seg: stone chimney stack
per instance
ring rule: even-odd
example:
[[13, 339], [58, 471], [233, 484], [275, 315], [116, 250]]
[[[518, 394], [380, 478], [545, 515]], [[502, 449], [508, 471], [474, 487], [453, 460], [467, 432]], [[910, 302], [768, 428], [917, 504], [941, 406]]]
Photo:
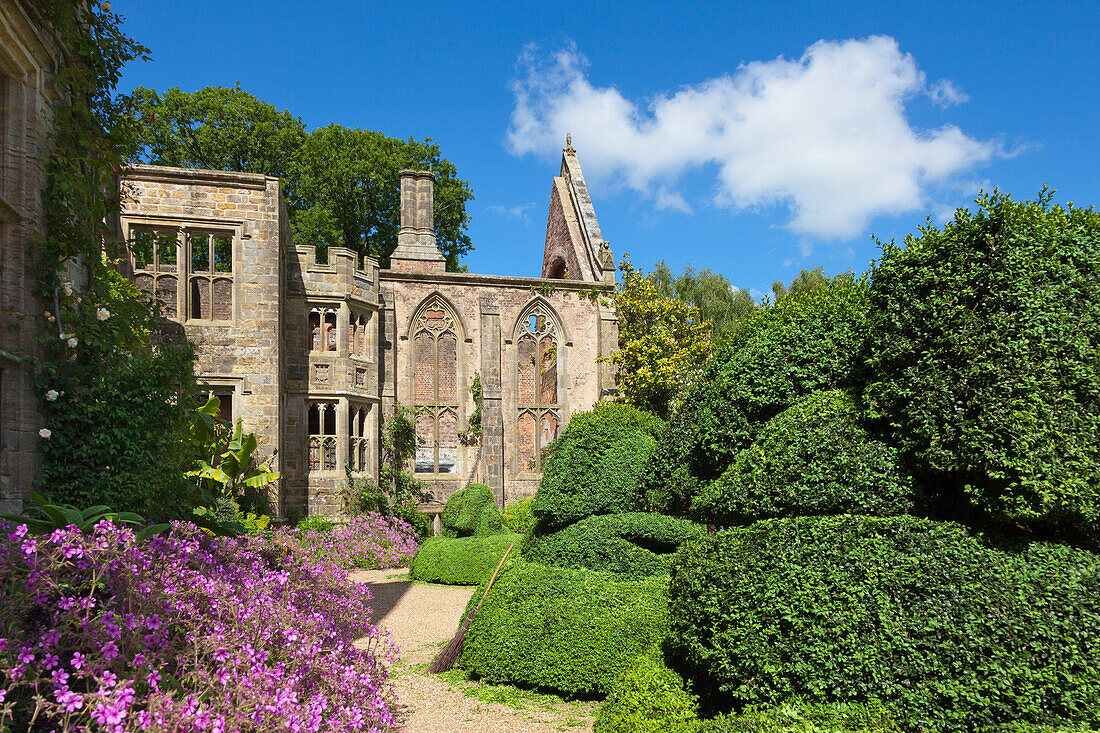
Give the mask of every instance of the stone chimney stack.
[[437, 245], [434, 227], [434, 184], [435, 174], [430, 171], [417, 171], [406, 169], [400, 171], [400, 224], [397, 247], [390, 258], [390, 269], [407, 272], [441, 272], [445, 270], [445, 260]]

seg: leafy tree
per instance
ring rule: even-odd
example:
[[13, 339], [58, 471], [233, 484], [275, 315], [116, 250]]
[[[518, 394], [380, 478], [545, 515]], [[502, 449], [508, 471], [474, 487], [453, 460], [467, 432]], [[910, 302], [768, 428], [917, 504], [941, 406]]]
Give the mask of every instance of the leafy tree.
[[773, 299], [777, 303], [786, 297], [800, 293], [811, 293], [821, 291], [833, 283], [850, 282], [854, 280], [854, 274], [850, 272], [841, 273], [831, 279], [824, 273], [823, 266], [819, 265], [810, 270], [802, 269], [797, 277], [791, 282], [789, 287], [780, 281], [774, 281], [772, 285]]
[[712, 338], [715, 343], [725, 343], [743, 322], [756, 313], [757, 306], [752, 297], [747, 291], [732, 286], [725, 276], [707, 269], [697, 271], [689, 265], [680, 276], [674, 276], [662, 260], [648, 277], [653, 282], [661, 296], [679, 300], [697, 309], [702, 320], [710, 325]]
[[1051, 206], [1052, 191], [1044, 189], [1035, 202], [1016, 202], [998, 192], [977, 198], [977, 212], [959, 209], [954, 220], [941, 229], [929, 223], [906, 239], [904, 248], [887, 243], [872, 276], [870, 294], [875, 316], [870, 366], [873, 379], [865, 394], [870, 413], [909, 459], [917, 476], [953, 510], [974, 508], [1005, 523], [1100, 537], [1100, 286], [1100, 214], [1091, 208]]
[[664, 418], [669, 415], [678, 397], [698, 379], [709, 356], [711, 347], [710, 327], [701, 319], [698, 310], [683, 300], [662, 295], [656, 281], [633, 267], [627, 255], [620, 262], [621, 279], [613, 297], [619, 318], [619, 348], [608, 360], [619, 368], [619, 393], [622, 401]]
[[135, 158], [157, 165], [251, 172], [280, 177], [285, 175], [289, 165], [306, 139], [305, 124], [288, 111], [279, 109], [242, 90], [239, 85], [232, 87], [207, 87], [190, 94], [173, 87], [162, 94], [143, 87], [135, 90], [130, 99], [133, 117], [138, 123], [138, 148], [132, 153]]
[[287, 199], [292, 232], [300, 243], [314, 244], [322, 251], [330, 246], [345, 246], [364, 255], [377, 257], [384, 268], [395, 246], [400, 217], [398, 171], [404, 168], [428, 169], [436, 173], [435, 218], [437, 241], [451, 271], [460, 270], [459, 259], [473, 248], [466, 230], [469, 220], [465, 205], [473, 196], [466, 181], [457, 178], [454, 165], [442, 157], [438, 144], [431, 141], [401, 140], [371, 131], [332, 125], [307, 133], [301, 120], [237, 87], [208, 87], [189, 94], [173, 88], [162, 94], [140, 87], [130, 98], [131, 121], [142, 131], [130, 154], [132, 160], [162, 165], [248, 171], [282, 178]]
[[372, 131], [344, 127], [334, 124], [311, 132], [291, 164], [286, 183], [292, 230], [298, 241], [324, 246], [344, 246], [366, 255], [378, 257], [383, 268], [389, 266], [389, 256], [395, 247], [400, 220], [400, 196], [398, 188], [398, 171], [407, 168], [425, 169], [435, 171], [435, 220], [437, 241], [451, 271], [457, 270], [459, 259], [473, 248], [465, 229], [469, 221], [465, 203], [474, 197], [466, 182], [457, 178], [454, 165], [442, 157], [438, 144], [431, 141], [400, 140]]

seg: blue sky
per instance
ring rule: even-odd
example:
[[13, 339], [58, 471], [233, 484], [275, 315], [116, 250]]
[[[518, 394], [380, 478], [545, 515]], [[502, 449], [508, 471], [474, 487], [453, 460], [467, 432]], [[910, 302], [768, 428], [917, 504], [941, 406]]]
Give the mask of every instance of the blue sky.
[[646, 270], [662, 258], [677, 272], [687, 264], [723, 273], [736, 285], [758, 292], [819, 263], [829, 272], [864, 271], [878, 251], [870, 236], [900, 239], [930, 215], [939, 221], [994, 185], [1020, 198], [1033, 198], [1044, 183], [1058, 190], [1056, 201], [1099, 205], [1100, 2], [1016, 2], [672, 3], [654, 8], [650, 3], [260, 2], [168, 2], [116, 0], [113, 8], [127, 18], [125, 30], [152, 50], [153, 62], [130, 64], [120, 87], [195, 88], [234, 84], [301, 117], [309, 128], [335, 123], [436, 140], [477, 196], [468, 206], [475, 249], [465, 260], [474, 273], [538, 275], [551, 187], [566, 132], [571, 131], [605, 237]]

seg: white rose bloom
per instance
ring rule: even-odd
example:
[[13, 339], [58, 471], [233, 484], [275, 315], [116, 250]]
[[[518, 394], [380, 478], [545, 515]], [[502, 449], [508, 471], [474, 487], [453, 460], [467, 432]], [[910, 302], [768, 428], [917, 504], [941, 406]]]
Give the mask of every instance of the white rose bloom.
[[49, 429], [45, 428], [39, 429], [39, 436], [44, 439], [49, 439], [53, 433]]
[[97, 308], [96, 315], [97, 320], [102, 321], [107, 320], [111, 315], [109, 311], [105, 308]]
[[75, 348], [79, 342], [77, 338], [74, 337], [67, 339], [67, 343], [70, 348]]
[[48, 401], [55, 401], [58, 399], [59, 395], [58, 391], [52, 389], [47, 392], [45, 396]]

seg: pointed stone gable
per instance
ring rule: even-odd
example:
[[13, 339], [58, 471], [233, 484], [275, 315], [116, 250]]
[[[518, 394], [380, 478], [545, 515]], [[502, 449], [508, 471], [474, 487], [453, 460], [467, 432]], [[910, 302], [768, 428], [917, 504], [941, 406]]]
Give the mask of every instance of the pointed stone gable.
[[553, 180], [545, 244], [542, 277], [547, 278], [613, 284], [615, 280], [614, 258], [608, 241], [603, 237], [575, 150], [571, 143], [571, 136], [567, 136], [566, 145], [563, 149], [560, 175]]

